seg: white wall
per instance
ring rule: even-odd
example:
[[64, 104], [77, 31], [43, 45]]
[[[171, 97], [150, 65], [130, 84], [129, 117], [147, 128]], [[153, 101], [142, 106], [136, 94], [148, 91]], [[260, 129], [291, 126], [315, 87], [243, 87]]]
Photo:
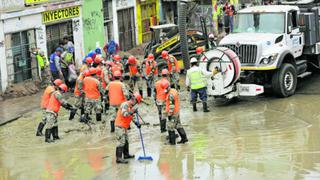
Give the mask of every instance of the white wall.
[[1, 20], [0, 22], [0, 52], [1, 56], [0, 57], [0, 65], [1, 83], [0, 81], [1, 85], [1, 91], [4, 92], [6, 87], [7, 81], [7, 74], [6, 67], [5, 50], [4, 41], [3, 24]]
[[118, 42], [119, 42], [119, 35], [118, 24], [117, 9], [117, 4], [116, 0], [113, 0], [112, 3], [113, 23], [113, 36], [115, 41]]
[[82, 60], [85, 55], [84, 51], [83, 30], [83, 22], [81, 17], [77, 18], [72, 19], [73, 29], [74, 42], [75, 54], [75, 60], [78, 67], [79, 69], [82, 62]]

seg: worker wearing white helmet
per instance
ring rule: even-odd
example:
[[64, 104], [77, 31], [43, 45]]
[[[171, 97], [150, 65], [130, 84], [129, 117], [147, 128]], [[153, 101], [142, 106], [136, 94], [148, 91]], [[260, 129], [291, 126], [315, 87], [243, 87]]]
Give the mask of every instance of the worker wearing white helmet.
[[209, 47], [208, 48], [212, 50], [213, 49], [214, 49], [217, 45], [215, 41], [215, 37], [213, 33], [211, 33], [208, 35], [209, 45], [208, 43]]
[[186, 85], [189, 91], [191, 88], [191, 99], [193, 106], [193, 112], [197, 111], [196, 102], [197, 102], [198, 94], [203, 104], [203, 111], [205, 112], [209, 112], [207, 105], [207, 94], [206, 89], [207, 91], [207, 78], [209, 78], [214, 74], [212, 73], [200, 68], [198, 65], [198, 60], [194, 57], [190, 59], [191, 67], [187, 72], [186, 79]]

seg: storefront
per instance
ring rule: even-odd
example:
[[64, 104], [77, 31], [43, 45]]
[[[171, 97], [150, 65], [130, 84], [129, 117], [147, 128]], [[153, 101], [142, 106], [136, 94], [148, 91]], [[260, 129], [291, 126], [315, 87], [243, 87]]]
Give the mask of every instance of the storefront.
[[160, 18], [160, 5], [158, 0], [150, 0], [146, 1], [140, 0], [136, 0], [137, 22], [138, 28], [138, 42], [139, 44], [148, 42], [152, 39], [151, 38], [150, 26], [157, 25], [159, 24]]
[[118, 0], [116, 4], [117, 10], [118, 34], [119, 42], [121, 50], [126, 51], [132, 49], [136, 44], [136, 37], [135, 22], [134, 1], [132, 0]]
[[57, 47], [64, 45], [63, 39], [65, 38], [69, 41], [73, 42], [75, 51], [75, 59], [78, 65], [80, 64], [83, 56], [84, 56], [83, 47], [83, 36], [81, 18], [80, 19], [81, 13], [81, 6], [73, 3], [68, 5], [53, 7], [55, 6], [49, 7], [47, 11], [42, 12], [43, 29], [45, 29], [46, 46], [48, 57], [54, 52]]
[[11, 84], [22, 82], [28, 79], [37, 79], [39, 75], [38, 65], [34, 58], [31, 57], [31, 50], [36, 48], [40, 49], [49, 55], [52, 51], [52, 49], [56, 48], [64, 37], [67, 37], [74, 42], [75, 54], [75, 58], [76, 62], [80, 62], [84, 54], [83, 51], [83, 38], [81, 14], [81, 3], [77, 1], [60, 4], [49, 4], [45, 7], [41, 6], [30, 9], [7, 13], [2, 13], [0, 17], [0, 52], [3, 56], [0, 57], [0, 71], [1, 89], [3, 93], [7, 86]]
[[[70, 41], [74, 43], [75, 47], [79, 47], [75, 50], [76, 59], [81, 60], [81, 55], [79, 58], [79, 52], [78, 50], [82, 51], [81, 46], [75, 41], [80, 42], [78, 38], [82, 39], [82, 35], [77, 31], [81, 31], [78, 26], [80, 21], [80, 16], [81, 10], [80, 6], [67, 6], [65, 7], [46, 11], [42, 13], [42, 20], [46, 30], [46, 44], [48, 52], [48, 57], [54, 52], [56, 48], [64, 44], [63, 39], [66, 38]], [[81, 36], [75, 36], [79, 34]]]

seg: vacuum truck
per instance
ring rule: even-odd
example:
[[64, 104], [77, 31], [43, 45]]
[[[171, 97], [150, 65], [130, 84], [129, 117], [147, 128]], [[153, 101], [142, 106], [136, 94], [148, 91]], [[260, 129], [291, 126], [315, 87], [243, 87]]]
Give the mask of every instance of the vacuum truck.
[[[247, 93], [253, 95], [258, 95], [265, 89], [271, 89], [274, 94], [280, 97], [287, 97], [295, 94], [298, 78], [303, 78], [309, 75], [315, 70], [319, 69], [320, 61], [320, 39], [319, 14], [320, 5], [318, 1], [306, 0], [301, 1], [292, 1], [284, 2], [280, 5], [257, 6], [246, 8], [238, 11], [235, 19], [233, 32], [225, 37], [220, 41], [217, 49], [205, 52], [200, 59], [200, 66], [211, 72], [214, 68], [219, 72], [218, 76], [209, 80], [208, 85], [208, 94], [215, 96], [223, 96], [228, 98], [243, 95]], [[235, 53], [237, 57], [233, 57], [231, 51]], [[235, 61], [232, 59], [239, 59], [239, 62]]]

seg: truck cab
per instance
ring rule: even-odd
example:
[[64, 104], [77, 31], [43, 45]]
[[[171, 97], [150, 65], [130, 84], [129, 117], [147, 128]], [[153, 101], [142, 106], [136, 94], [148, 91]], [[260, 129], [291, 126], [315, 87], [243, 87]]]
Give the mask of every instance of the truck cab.
[[[313, 37], [312, 32], [317, 33], [320, 27], [315, 25], [318, 23], [318, 12], [311, 8], [304, 9], [302, 14], [301, 9], [298, 5], [271, 5], [269, 6], [258, 6], [246, 8], [238, 11], [234, 24], [234, 31], [225, 37], [220, 41], [219, 46], [227, 47], [235, 52], [239, 57], [241, 64], [242, 73], [241, 78], [242, 83], [247, 82], [254, 83], [262, 85], [266, 88], [271, 88], [275, 94], [281, 97], [287, 97], [293, 95], [295, 92], [298, 77], [303, 77], [311, 73], [307, 72], [308, 62], [314, 59], [314, 55], [319, 54], [317, 48], [317, 41], [309, 42]], [[316, 40], [316, 35], [313, 36]], [[306, 41], [306, 35], [308, 39]]]

